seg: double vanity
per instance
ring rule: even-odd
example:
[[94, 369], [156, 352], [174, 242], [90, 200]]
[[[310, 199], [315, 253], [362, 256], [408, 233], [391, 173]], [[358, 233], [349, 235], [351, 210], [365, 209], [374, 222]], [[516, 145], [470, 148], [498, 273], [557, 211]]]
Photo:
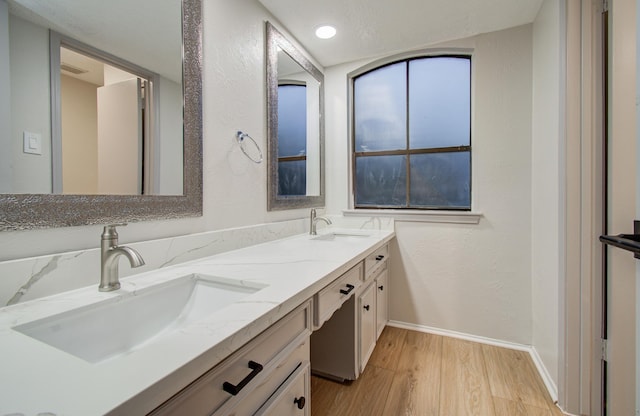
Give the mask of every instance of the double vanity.
[[311, 372], [341, 380], [359, 377], [387, 320], [387, 275], [388, 243], [394, 236], [393, 230], [358, 230], [327, 227], [314, 236], [306, 233], [120, 279], [121, 289], [102, 293], [97, 286], [89, 287], [0, 309], [0, 354], [4, 376], [0, 382], [0, 415], [15, 414], [85, 415], [90, 414], [218, 414], [222, 415], [265, 414], [310, 414], [309, 376]]

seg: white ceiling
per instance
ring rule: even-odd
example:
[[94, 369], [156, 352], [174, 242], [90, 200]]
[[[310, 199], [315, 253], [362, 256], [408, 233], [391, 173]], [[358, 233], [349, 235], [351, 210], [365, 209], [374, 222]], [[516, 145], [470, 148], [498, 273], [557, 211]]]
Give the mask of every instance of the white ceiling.
[[[324, 67], [364, 58], [390, 54], [428, 46], [439, 42], [461, 38], [508, 28], [533, 22], [543, 0], [259, 0], [309, 52]], [[337, 36], [328, 40], [317, 39], [314, 34], [316, 27], [329, 23], [337, 28]]]

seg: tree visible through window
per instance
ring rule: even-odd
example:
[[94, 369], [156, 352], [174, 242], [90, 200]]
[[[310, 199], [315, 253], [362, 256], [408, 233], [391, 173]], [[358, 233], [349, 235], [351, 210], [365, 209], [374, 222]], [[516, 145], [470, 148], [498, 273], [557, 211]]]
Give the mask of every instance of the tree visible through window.
[[469, 56], [435, 56], [409, 59], [383, 66], [353, 78], [353, 126], [354, 200], [356, 208], [394, 208], [471, 210], [471, 135], [470, 130], [471, 108], [471, 61]]

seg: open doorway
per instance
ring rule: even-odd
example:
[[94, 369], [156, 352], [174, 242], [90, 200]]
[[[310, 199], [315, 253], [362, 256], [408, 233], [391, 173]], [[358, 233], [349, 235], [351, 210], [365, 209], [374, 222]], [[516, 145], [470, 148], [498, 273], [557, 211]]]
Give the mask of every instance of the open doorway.
[[157, 111], [154, 90], [156, 75], [95, 49], [52, 33], [51, 38], [51, 54], [53, 177], [53, 191], [59, 194], [92, 194], [131, 195], [152, 194], [154, 127], [154, 116]]

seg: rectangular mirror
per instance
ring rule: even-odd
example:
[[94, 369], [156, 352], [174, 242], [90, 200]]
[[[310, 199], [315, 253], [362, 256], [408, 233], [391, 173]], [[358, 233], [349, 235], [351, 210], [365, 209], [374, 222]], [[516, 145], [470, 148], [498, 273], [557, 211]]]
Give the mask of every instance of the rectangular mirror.
[[201, 25], [201, 0], [121, 0], [106, 2], [96, 0], [74, 1], [0, 0], [0, 89], [9, 92], [0, 98], [0, 159], [0, 230], [61, 226], [195, 216], [202, 215]]
[[288, 40], [270, 23], [266, 21], [267, 79], [267, 120], [269, 173], [268, 178], [268, 210], [277, 210], [324, 206], [324, 172], [323, 75], [298, 48]]

